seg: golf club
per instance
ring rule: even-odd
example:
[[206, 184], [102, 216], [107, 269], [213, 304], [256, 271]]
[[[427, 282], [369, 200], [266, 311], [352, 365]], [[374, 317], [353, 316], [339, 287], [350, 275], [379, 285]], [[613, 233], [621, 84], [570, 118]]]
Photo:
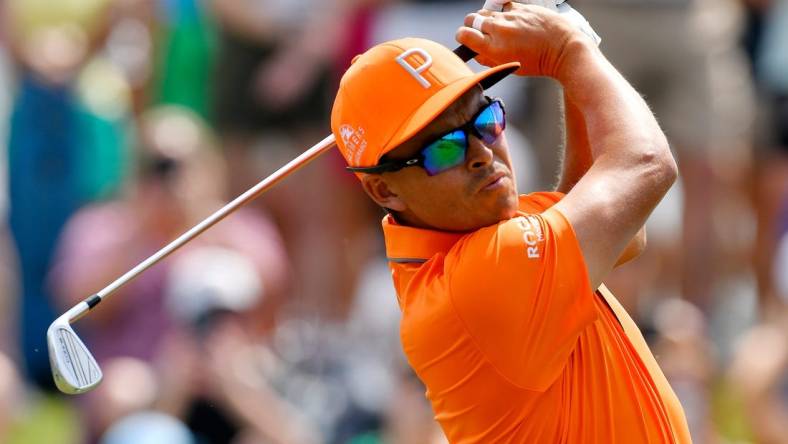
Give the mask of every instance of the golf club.
[[116, 290], [209, 228], [272, 187], [286, 177], [309, 163], [335, 145], [334, 135], [329, 135], [320, 142], [307, 150], [247, 191], [214, 213], [154, 254], [95, 294], [88, 297], [57, 318], [48, 328], [47, 339], [50, 363], [55, 383], [59, 390], [67, 394], [78, 394], [91, 390], [101, 381], [103, 376], [100, 368], [90, 352], [71, 327], [72, 323], [78, 320]]
[[[68, 394], [79, 394], [89, 391], [101, 382], [103, 375], [99, 366], [90, 352], [74, 331], [70, 325], [78, 320], [116, 290], [236, 210], [265, 192], [285, 177], [304, 166], [335, 145], [335, 137], [330, 135], [235, 199], [95, 294], [88, 297], [57, 318], [48, 328], [47, 339], [51, 369], [56, 386], [62, 392]], [[459, 46], [454, 52], [466, 62], [473, 58], [476, 54], [465, 46]], [[485, 7], [498, 4], [498, 0], [487, 0]]]

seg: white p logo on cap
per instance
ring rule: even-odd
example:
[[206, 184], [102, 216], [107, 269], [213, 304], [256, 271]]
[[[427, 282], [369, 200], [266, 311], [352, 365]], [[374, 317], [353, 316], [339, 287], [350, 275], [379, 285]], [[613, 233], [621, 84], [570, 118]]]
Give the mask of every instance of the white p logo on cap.
[[[425, 88], [431, 88], [431, 83], [420, 74], [431, 67], [432, 63], [432, 56], [424, 50], [420, 48], [412, 48], [399, 55], [396, 59], [397, 63], [401, 66]], [[406, 61], [406, 58], [413, 54], [419, 54], [424, 58], [424, 62], [422, 64], [415, 67]]]

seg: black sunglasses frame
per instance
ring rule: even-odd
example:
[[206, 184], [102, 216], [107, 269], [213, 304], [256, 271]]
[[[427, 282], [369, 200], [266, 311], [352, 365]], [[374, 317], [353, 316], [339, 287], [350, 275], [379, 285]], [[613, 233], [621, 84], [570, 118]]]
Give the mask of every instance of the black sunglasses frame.
[[408, 167], [417, 166], [424, 168], [425, 157], [423, 151], [437, 141], [450, 134], [461, 129], [465, 133], [466, 139], [466, 145], [465, 149], [467, 150], [467, 138], [471, 135], [481, 140], [483, 137], [475, 126], [475, 122], [481, 114], [496, 102], [500, 104], [503, 113], [504, 129], [505, 127], [505, 105], [502, 99], [485, 96], [488, 104], [477, 111], [471, 119], [462, 125], [448, 131], [425, 144], [416, 157], [410, 159], [398, 161], [389, 161], [370, 167], [345, 167], [348, 171], [361, 173], [376, 174], [387, 172], [394, 172]]

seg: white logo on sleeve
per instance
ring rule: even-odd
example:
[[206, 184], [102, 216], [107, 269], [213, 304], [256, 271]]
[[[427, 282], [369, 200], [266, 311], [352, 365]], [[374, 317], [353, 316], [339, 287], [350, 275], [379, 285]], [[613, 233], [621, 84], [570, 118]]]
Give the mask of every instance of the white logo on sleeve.
[[[420, 48], [412, 48], [399, 55], [396, 59], [397, 63], [401, 66], [425, 88], [430, 88], [431, 86], [430, 82], [420, 74], [430, 68], [432, 64], [432, 56], [424, 50]], [[414, 54], [420, 54], [424, 60], [422, 64], [415, 66], [411, 65], [405, 58]]]
[[535, 259], [541, 257], [540, 248], [538, 245], [544, 241], [544, 238], [541, 226], [537, 217], [531, 216], [518, 218], [519, 225], [523, 232], [523, 240], [525, 244], [527, 257], [530, 259]]
[[344, 124], [339, 127], [339, 131], [342, 141], [346, 147], [352, 164], [358, 164], [363, 153], [367, 145], [367, 142], [365, 138], [365, 130], [361, 127], [354, 128], [352, 125]]

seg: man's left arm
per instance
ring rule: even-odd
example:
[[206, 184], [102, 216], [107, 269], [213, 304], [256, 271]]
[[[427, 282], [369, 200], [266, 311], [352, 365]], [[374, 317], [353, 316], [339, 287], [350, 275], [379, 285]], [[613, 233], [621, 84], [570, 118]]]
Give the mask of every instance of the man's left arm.
[[[561, 170], [556, 191], [567, 194], [588, 170], [593, 162], [591, 152], [585, 120], [582, 113], [564, 93], [563, 103], [565, 124], [564, 151], [562, 158]], [[646, 230], [644, 225], [627, 246], [616, 263], [616, 267], [621, 265], [639, 256], [646, 247]]]

